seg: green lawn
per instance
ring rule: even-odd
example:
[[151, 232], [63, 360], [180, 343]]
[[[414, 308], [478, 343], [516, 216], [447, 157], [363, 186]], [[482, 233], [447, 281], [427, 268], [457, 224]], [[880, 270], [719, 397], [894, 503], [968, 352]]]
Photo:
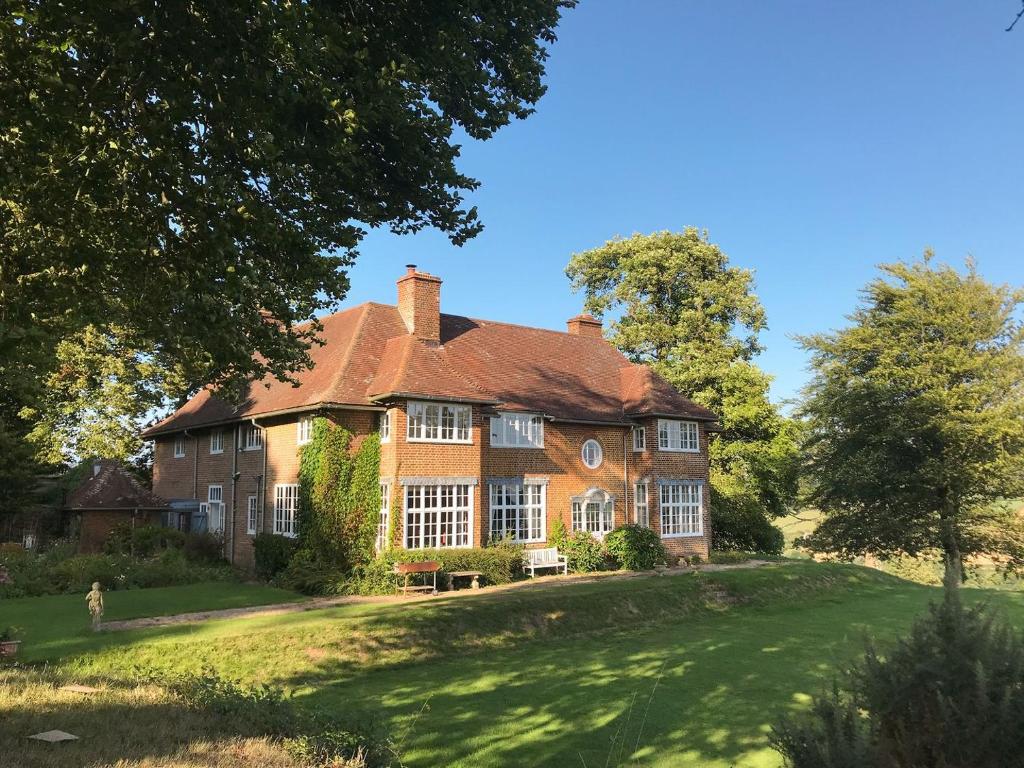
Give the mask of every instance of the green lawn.
[[[0, 600], [0, 629], [12, 625], [21, 629], [22, 651], [18, 658], [25, 661], [54, 660], [108, 645], [111, 641], [107, 635], [96, 636], [90, 629], [90, 619], [84, 594]], [[289, 602], [306, 598], [292, 592], [256, 584], [243, 584], [235, 582], [211, 582], [184, 586], [106, 592], [104, 620], [110, 621], [202, 611]]]
[[[131, 666], [197, 670], [206, 664], [232, 677], [287, 687], [300, 704], [333, 714], [343, 721], [359, 715], [381, 719], [402, 742], [409, 766], [679, 766], [777, 766], [779, 761], [766, 745], [767, 729], [779, 714], [802, 705], [825, 685], [836, 665], [845, 663], [862, 649], [865, 636], [884, 638], [904, 629], [939, 591], [859, 567], [805, 562], [746, 571], [550, 586], [401, 605], [356, 605], [306, 612], [125, 632], [27, 648], [29, 658], [60, 660], [82, 680], [106, 679]], [[1024, 595], [968, 589], [969, 599], [990, 598], [1006, 608], [1015, 623], [1024, 624]]]

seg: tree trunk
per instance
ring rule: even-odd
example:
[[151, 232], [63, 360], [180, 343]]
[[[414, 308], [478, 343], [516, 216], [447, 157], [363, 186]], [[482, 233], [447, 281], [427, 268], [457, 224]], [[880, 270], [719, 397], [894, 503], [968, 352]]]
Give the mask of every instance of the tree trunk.
[[959, 586], [964, 580], [965, 576], [962, 557], [959, 546], [955, 523], [956, 519], [956, 511], [954, 503], [949, 499], [948, 492], [944, 492], [941, 513], [940, 511], [941, 537], [944, 553], [945, 570], [944, 583], [949, 587], [954, 588]]

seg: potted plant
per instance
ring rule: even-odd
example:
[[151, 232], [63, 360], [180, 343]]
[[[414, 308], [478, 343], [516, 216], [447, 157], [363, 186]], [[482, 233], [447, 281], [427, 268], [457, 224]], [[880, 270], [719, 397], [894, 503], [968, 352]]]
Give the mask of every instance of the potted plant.
[[19, 631], [14, 627], [8, 627], [0, 631], [0, 657], [12, 657], [16, 655], [21, 641], [15, 639]]

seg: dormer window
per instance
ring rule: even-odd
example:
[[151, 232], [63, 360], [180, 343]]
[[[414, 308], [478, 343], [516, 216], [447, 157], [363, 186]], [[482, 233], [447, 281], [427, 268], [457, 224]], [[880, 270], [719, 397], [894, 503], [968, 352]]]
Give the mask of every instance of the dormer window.
[[699, 428], [697, 422], [668, 420], [662, 419], [658, 421], [659, 439], [659, 450], [673, 452], [699, 452], [700, 448]]
[[471, 406], [416, 401], [407, 403], [407, 441], [414, 442], [471, 443]]

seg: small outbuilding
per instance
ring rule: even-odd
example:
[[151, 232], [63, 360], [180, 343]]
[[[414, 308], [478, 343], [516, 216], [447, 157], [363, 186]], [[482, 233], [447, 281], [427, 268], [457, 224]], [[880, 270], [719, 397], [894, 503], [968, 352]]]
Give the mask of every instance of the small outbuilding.
[[68, 494], [65, 504], [65, 511], [69, 517], [70, 529], [78, 531], [80, 551], [84, 553], [100, 552], [111, 530], [125, 522], [132, 528], [148, 525], [161, 525], [169, 508], [168, 502], [148, 489], [135, 477], [121, 465], [113, 461], [99, 460], [93, 463], [91, 473], [74, 489]]

